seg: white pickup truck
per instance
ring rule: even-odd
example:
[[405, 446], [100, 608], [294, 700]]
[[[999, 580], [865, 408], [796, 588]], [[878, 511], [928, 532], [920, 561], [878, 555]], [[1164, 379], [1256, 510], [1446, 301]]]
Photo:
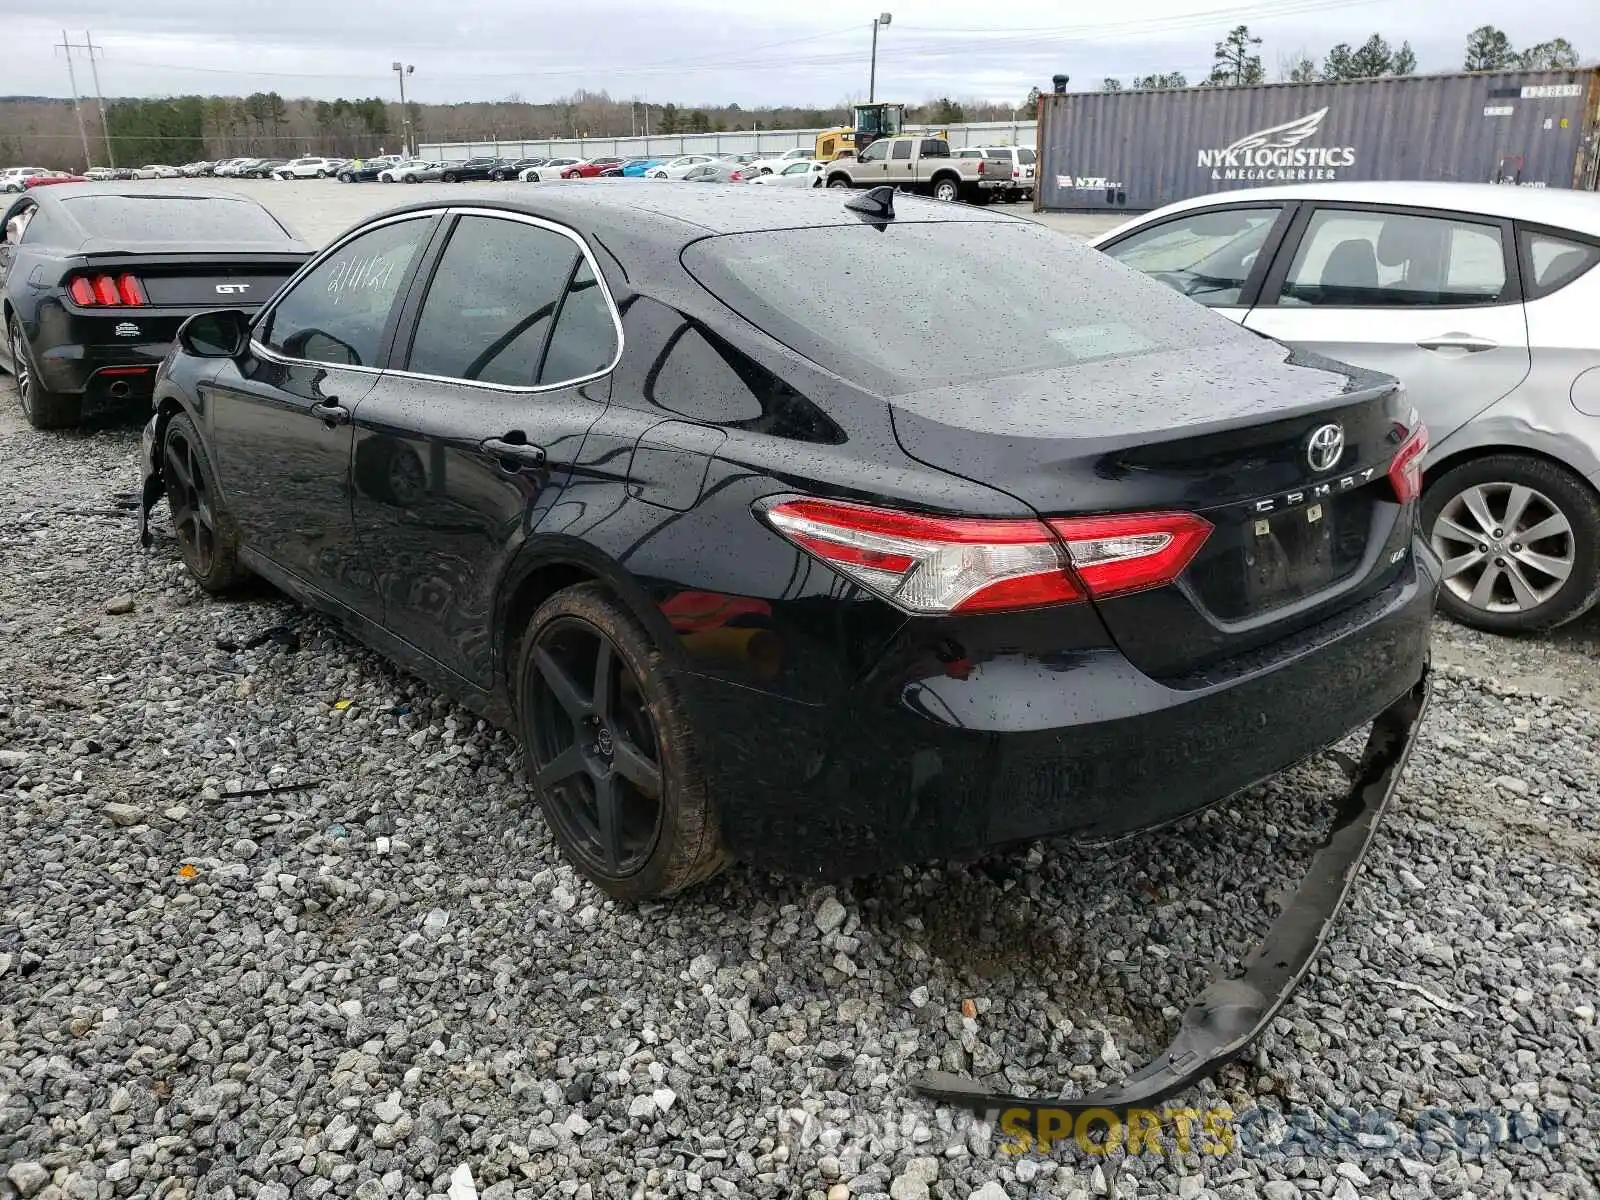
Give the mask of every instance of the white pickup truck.
[[830, 162], [825, 185], [831, 188], [869, 188], [890, 185], [900, 190], [922, 192], [944, 201], [962, 200], [976, 204], [987, 204], [1011, 186], [1009, 163], [1003, 173], [995, 169], [999, 164], [980, 159], [955, 158], [946, 139], [919, 135], [905, 135], [875, 140], [857, 155]]

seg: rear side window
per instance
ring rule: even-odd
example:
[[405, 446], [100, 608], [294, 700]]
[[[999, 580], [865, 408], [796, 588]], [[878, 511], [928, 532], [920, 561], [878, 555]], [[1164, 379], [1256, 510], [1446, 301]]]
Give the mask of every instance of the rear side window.
[[1507, 282], [1501, 227], [1452, 217], [1326, 209], [1313, 213], [1277, 301], [1283, 306], [1387, 307], [1457, 307], [1497, 303], [1502, 298]]
[[1521, 237], [1526, 291], [1530, 299], [1551, 294], [1585, 274], [1600, 261], [1600, 245], [1574, 241], [1539, 232], [1525, 231]]
[[23, 217], [23, 229], [21, 239], [21, 244], [40, 245], [54, 244], [55, 222], [43, 209], [35, 207], [26, 211]]
[[951, 157], [948, 143], [940, 139], [924, 139], [921, 144], [920, 157]]
[[1214, 345], [1247, 336], [1232, 323], [1091, 249], [1029, 222], [905, 221], [883, 227], [858, 224], [709, 237], [689, 246], [682, 257], [687, 268], [709, 291], [782, 344], [847, 378], [890, 395], [975, 378], [995, 378], [1110, 358]]
[[407, 362], [408, 371], [445, 378], [523, 388], [578, 379], [602, 371], [615, 355], [615, 331], [603, 292], [573, 240], [557, 231], [519, 221], [484, 217], [463, 217], [453, 231], [423, 302]]
[[1024, 147], [1018, 149], [1018, 160], [1024, 164], [1036, 164], [1036, 155], [1033, 149]]
[[347, 242], [299, 280], [273, 309], [258, 336], [267, 347], [289, 357], [334, 365], [375, 365], [379, 359], [392, 309], [434, 224], [432, 216], [382, 225]]
[[908, 141], [898, 141], [893, 144], [891, 151], [891, 158], [897, 160], [908, 160], [911, 156], [912, 144]]
[[167, 195], [163, 196], [94, 195], [63, 198], [72, 217], [91, 237], [119, 241], [250, 242], [280, 242], [290, 239], [286, 231], [263, 207], [247, 201], [198, 196]]

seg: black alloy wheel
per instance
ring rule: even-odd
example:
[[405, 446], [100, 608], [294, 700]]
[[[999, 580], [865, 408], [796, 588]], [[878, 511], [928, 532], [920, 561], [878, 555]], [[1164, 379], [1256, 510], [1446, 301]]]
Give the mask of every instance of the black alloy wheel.
[[32, 359], [30, 345], [19, 319], [14, 313], [7, 324], [8, 350], [11, 358], [14, 381], [25, 417], [33, 428], [40, 430], [64, 429], [79, 424], [82, 416], [81, 396], [56, 393], [47, 389]]
[[695, 757], [687, 719], [646, 631], [619, 602], [593, 584], [566, 589], [543, 604], [530, 623], [521, 655], [517, 703], [530, 770], [545, 817], [568, 859], [603, 891], [620, 900], [637, 900], [670, 894], [714, 875], [727, 862]]
[[216, 492], [211, 464], [195, 427], [187, 416], [179, 415], [170, 420], [163, 442], [162, 472], [172, 520], [182, 558], [191, 575], [203, 590], [217, 595], [230, 590], [246, 574], [237, 562], [237, 544], [230, 520]]

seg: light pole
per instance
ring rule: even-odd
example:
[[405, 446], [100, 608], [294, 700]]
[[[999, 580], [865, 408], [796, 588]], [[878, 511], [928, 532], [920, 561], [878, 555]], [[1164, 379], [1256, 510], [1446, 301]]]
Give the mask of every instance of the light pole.
[[413, 156], [411, 132], [411, 123], [405, 93], [405, 78], [414, 72], [414, 66], [396, 61], [391, 64], [398, 77], [402, 108], [403, 138], [402, 156], [409, 160]]
[[883, 11], [872, 23], [872, 41], [871, 64], [869, 78], [869, 93], [868, 102], [871, 103], [875, 97], [875, 85], [876, 51], [879, 27], [891, 24], [891, 14]]

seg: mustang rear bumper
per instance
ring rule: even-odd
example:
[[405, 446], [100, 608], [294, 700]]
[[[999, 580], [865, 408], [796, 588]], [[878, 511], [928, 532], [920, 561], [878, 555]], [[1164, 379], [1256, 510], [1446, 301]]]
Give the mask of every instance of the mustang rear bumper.
[[1413, 746], [1430, 694], [1430, 682], [1426, 671], [1413, 689], [1378, 717], [1327, 840], [1317, 853], [1299, 888], [1236, 977], [1214, 981], [1185, 1012], [1170, 1047], [1121, 1084], [1074, 1098], [1024, 1097], [990, 1089], [970, 1076], [931, 1071], [915, 1078], [910, 1085], [920, 1093], [994, 1120], [1003, 1110], [1056, 1111], [1079, 1115], [1097, 1109], [1120, 1115], [1130, 1109], [1149, 1108], [1186, 1089], [1244, 1051], [1257, 1038], [1297, 988], [1326, 939], [1387, 810]]

